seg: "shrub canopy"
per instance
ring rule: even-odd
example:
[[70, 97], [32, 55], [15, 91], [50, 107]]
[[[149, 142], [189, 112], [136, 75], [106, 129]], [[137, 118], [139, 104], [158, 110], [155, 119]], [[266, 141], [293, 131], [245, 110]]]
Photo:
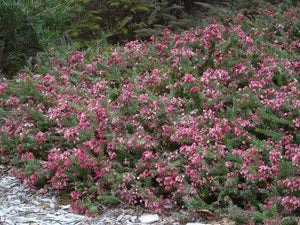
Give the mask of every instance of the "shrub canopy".
[[139, 204], [158, 212], [163, 211], [166, 205], [185, 208], [198, 216], [202, 209], [219, 210], [229, 209], [230, 215], [238, 221], [260, 223], [272, 218], [296, 215], [299, 208], [299, 135], [299, 60], [295, 53], [299, 44], [297, 11], [283, 6], [277, 10], [261, 9], [256, 19], [251, 20], [239, 14], [229, 18], [211, 22], [209, 26], [175, 34], [166, 28], [162, 37], [154, 37], [148, 42], [131, 41], [124, 46], [104, 49], [100, 55], [80, 52], [69, 53], [53, 49], [49, 51], [50, 62], [40, 61], [34, 73], [21, 73], [15, 81], [10, 82], [2, 81], [0, 88], [1, 140], [0, 159], [2, 163], [9, 163], [20, 168], [17, 174], [29, 185], [39, 188], [69, 190], [73, 200], [72, 206], [75, 211], [95, 214], [102, 203], [119, 204]]

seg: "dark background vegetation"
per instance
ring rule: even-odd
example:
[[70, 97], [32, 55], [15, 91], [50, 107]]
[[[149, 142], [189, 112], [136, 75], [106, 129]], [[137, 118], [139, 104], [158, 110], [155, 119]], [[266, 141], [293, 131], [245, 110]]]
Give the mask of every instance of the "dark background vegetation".
[[[175, 32], [191, 28], [202, 23], [205, 17], [210, 16], [215, 16], [223, 13], [232, 13], [239, 11], [249, 16], [255, 16], [260, 1], [230, 0], [226, 1], [214, 0], [192, 1], [194, 0], [50, 0], [0, 0], [0, 72], [4, 77], [11, 78], [26, 65], [34, 65], [34, 57], [38, 55], [49, 47], [54, 46], [71, 45], [77, 49], [82, 49], [107, 43], [111, 44], [122, 43], [135, 39], [146, 39], [153, 35], [159, 35], [164, 28], [168, 28]], [[271, 0], [266, 3], [273, 4], [277, 4], [282, 1]]]

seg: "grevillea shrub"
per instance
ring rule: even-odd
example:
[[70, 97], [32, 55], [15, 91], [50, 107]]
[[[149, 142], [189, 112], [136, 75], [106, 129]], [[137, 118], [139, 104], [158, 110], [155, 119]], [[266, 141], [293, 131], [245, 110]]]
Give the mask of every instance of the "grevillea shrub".
[[300, 200], [299, 195], [299, 128], [300, 124], [299, 109], [299, 62], [296, 49], [299, 45], [299, 24], [296, 10], [284, 5], [277, 9], [262, 9], [254, 21], [240, 15], [220, 21], [212, 20], [210, 25], [202, 29], [198, 28], [176, 35], [165, 29], [162, 37], [153, 38], [148, 42], [133, 41], [122, 47], [109, 48], [96, 56], [76, 51], [69, 56], [54, 49], [49, 52], [50, 62], [36, 65], [36, 73], [21, 73], [15, 81], [2, 81], [0, 86], [1, 140], [0, 161], [17, 167], [16, 173], [27, 185], [38, 188], [68, 190], [73, 200], [72, 205], [74, 211], [94, 214], [98, 212], [101, 204], [120, 204], [141, 205], [156, 212], [162, 212], [167, 204], [186, 209], [195, 217], [201, 216], [201, 208], [221, 213], [223, 209], [239, 222], [258, 223], [295, 216], [299, 213]]

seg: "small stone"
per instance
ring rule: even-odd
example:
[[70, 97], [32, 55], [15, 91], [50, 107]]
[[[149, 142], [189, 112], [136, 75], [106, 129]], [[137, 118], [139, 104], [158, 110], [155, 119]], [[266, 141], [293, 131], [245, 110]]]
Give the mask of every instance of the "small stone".
[[121, 219], [125, 220], [129, 220], [131, 217], [131, 215], [126, 215]]
[[188, 223], [185, 225], [209, 225], [211, 224], [201, 223], [197, 223], [199, 222], [195, 223]]
[[16, 224], [11, 221], [7, 220], [3, 221], [5, 222], [5, 224], [10, 225], [14, 225]]
[[0, 170], [3, 170], [7, 168], [5, 166], [1, 164], [0, 166]]
[[161, 221], [158, 215], [144, 214], [141, 216], [140, 211], [131, 208], [127, 209], [122, 209], [118, 208], [114, 209], [104, 208], [104, 212], [101, 216], [93, 217], [87, 217], [82, 215], [71, 213], [71, 204], [63, 205], [57, 204], [59, 197], [59, 192], [53, 191], [37, 194], [37, 191], [28, 188], [17, 179], [9, 174], [9, 171], [0, 172], [0, 224], [11, 225], [62, 225], [66, 224], [73, 225], [109, 225], [113, 224], [118, 225], [130, 225], [159, 223], [160, 224], [169, 224], [180, 225], [172, 222], [174, 221], [171, 219]]
[[71, 209], [71, 205], [69, 204], [67, 205], [62, 205], [59, 207], [65, 210], [68, 209]]
[[153, 223], [159, 221], [159, 216], [156, 214], [143, 214], [143, 215], [139, 217], [139, 220], [143, 223], [148, 224]]
[[131, 222], [135, 222], [137, 218], [137, 216], [131, 216], [131, 218], [129, 219]]
[[40, 205], [40, 202], [36, 201], [37, 200], [32, 200], [31, 203], [38, 206]]
[[121, 221], [124, 216], [124, 214], [122, 214], [117, 217], [117, 221]]

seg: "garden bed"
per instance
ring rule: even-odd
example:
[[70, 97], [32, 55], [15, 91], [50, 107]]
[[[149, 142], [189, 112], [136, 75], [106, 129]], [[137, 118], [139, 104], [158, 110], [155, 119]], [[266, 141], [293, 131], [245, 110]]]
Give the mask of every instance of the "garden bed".
[[292, 220], [299, 212], [299, 129], [300, 125], [299, 110], [299, 61], [296, 50], [299, 46], [299, 23], [297, 19], [297, 11], [286, 4], [278, 8], [260, 10], [259, 14], [252, 20], [239, 14], [229, 18], [222, 18], [210, 21], [210, 25], [202, 29], [198, 28], [178, 34], [165, 29], [162, 37], [154, 37], [148, 42], [131, 41], [124, 46], [104, 48], [100, 54], [85, 52], [66, 53], [52, 47], [46, 61], [41, 57], [34, 73], [20, 73], [15, 81], [0, 83], [1, 141], [0, 162], [19, 168], [16, 175], [32, 188], [69, 191], [72, 200], [73, 211], [93, 215], [101, 210], [101, 205], [127, 205], [140, 206], [150, 209], [155, 213], [163, 213], [165, 204], [190, 211], [189, 216], [173, 215], [183, 221], [203, 217], [201, 210], [208, 210], [218, 214], [226, 213], [239, 223], [245, 222], [257, 224], [277, 219]]

